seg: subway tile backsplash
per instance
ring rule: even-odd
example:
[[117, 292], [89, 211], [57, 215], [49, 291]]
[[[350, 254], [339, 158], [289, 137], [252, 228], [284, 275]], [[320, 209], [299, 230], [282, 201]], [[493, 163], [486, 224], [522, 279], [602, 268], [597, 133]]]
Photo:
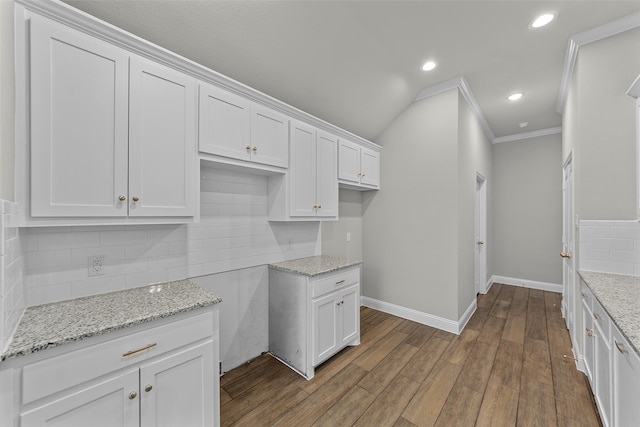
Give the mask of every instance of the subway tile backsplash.
[[640, 224], [636, 221], [600, 221], [584, 220], [580, 222], [579, 241], [579, 265], [580, 269], [627, 275], [640, 275]]
[[[199, 224], [177, 225], [147, 225], [27, 228], [19, 230], [25, 267], [24, 278], [27, 305], [34, 305], [144, 285], [151, 283], [206, 275], [256, 266], [274, 262], [321, 254], [320, 223], [270, 223], [267, 219], [267, 177], [218, 169], [203, 164], [200, 171], [201, 181], [201, 220]], [[104, 275], [88, 277], [88, 256], [104, 255]]]

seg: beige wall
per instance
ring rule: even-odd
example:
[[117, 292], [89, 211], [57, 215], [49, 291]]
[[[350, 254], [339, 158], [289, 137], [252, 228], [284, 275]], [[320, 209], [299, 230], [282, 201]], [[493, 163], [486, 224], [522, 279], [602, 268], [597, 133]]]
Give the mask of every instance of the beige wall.
[[[321, 223], [322, 241], [322, 254], [327, 255], [345, 257], [350, 259], [359, 260], [363, 260], [362, 245], [363, 240], [362, 217], [362, 192], [351, 190], [341, 189], [339, 195], [339, 221], [330, 221]], [[347, 242], [346, 237], [350, 232], [351, 241]]]
[[457, 214], [458, 209], [457, 176], [458, 90], [451, 91], [413, 103], [383, 132], [375, 142], [383, 146], [381, 166], [382, 185], [379, 191], [364, 193], [363, 198], [363, 295], [375, 299], [453, 320], [458, 319], [457, 288]]
[[494, 230], [492, 243], [493, 263], [493, 274], [501, 276], [558, 284], [562, 284], [562, 262], [558, 255], [562, 250], [562, 136], [558, 134], [494, 145], [493, 151], [493, 214]]
[[625, 93], [640, 72], [640, 28], [584, 46], [580, 48], [565, 112], [564, 123], [568, 133], [563, 155], [565, 159], [569, 149], [574, 148], [574, 162], [576, 174], [576, 212], [582, 220], [599, 220], [636, 219], [636, 182], [635, 101]]
[[14, 83], [14, 34], [13, 1], [0, 0], [0, 199], [14, 201]]

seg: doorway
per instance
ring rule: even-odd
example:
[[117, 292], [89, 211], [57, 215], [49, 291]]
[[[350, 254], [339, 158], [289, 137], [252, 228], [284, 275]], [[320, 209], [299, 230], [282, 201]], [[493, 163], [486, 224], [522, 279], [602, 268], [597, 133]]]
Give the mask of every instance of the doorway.
[[476, 177], [475, 208], [475, 286], [476, 294], [481, 293], [486, 293], [487, 271], [487, 203], [486, 180], [487, 179], [477, 172]]

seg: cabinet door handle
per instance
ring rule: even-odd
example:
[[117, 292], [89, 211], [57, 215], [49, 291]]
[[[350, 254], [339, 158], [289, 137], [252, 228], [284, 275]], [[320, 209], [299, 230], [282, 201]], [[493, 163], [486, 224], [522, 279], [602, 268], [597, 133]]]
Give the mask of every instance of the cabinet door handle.
[[361, 172], [361, 177], [365, 177], [366, 174], [363, 172], [362, 174]]
[[129, 351], [123, 354], [123, 357], [132, 356], [130, 355], [136, 354], [143, 351], [150, 349], [156, 346], [158, 344], [156, 343], [150, 343], [152, 344], [147, 344], [147, 345], [138, 349]]
[[255, 152], [257, 151], [257, 146], [255, 146], [251, 149]]
[[125, 195], [121, 195], [118, 197], [119, 201], [124, 201], [126, 200], [126, 196]]
[[590, 337], [594, 337], [595, 335], [595, 334], [594, 330], [590, 328], [586, 328], [587, 334]]
[[627, 353], [627, 351], [624, 347], [624, 345], [620, 343], [616, 340], [614, 338], [614, 342], [616, 347], [620, 353], [625, 354]]
[[134, 202], [138, 202], [139, 200], [139, 196], [135, 195], [133, 197], [132, 195], [132, 199]]
[[251, 145], [246, 145], [246, 150], [251, 150], [252, 146], [251, 148]]
[[596, 320], [599, 320], [600, 319], [600, 315], [598, 313], [594, 313], [593, 315]]
[[132, 400], [136, 398], [137, 396], [137, 392], [133, 391], [131, 392], [130, 392], [129, 396], [128, 396], [130, 400]]
[[152, 389], [153, 388], [151, 384], [147, 384], [145, 387], [145, 392], [150, 392]]
[[338, 282], [337, 280], [336, 285], [340, 285], [344, 283], [346, 280], [344, 279], [339, 281]]

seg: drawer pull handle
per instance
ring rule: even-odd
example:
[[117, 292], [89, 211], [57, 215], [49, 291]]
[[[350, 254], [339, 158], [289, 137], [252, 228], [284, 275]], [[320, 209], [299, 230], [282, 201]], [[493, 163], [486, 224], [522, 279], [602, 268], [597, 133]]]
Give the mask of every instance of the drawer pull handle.
[[596, 320], [599, 320], [600, 319], [600, 315], [598, 313], [594, 313], [593, 315]]
[[125, 357], [133, 355], [138, 353], [152, 348], [156, 346], [158, 344], [156, 343], [151, 343], [153, 344], [149, 344], [141, 348], [135, 350], [129, 351], [123, 354], [123, 357]]
[[344, 279], [339, 281], [338, 282], [337, 280], [336, 285], [340, 285], [344, 283], [346, 280]]
[[616, 347], [620, 353], [625, 354], [627, 353], [627, 351], [624, 347], [624, 345], [620, 343], [616, 340], [614, 338], [614, 342]]

